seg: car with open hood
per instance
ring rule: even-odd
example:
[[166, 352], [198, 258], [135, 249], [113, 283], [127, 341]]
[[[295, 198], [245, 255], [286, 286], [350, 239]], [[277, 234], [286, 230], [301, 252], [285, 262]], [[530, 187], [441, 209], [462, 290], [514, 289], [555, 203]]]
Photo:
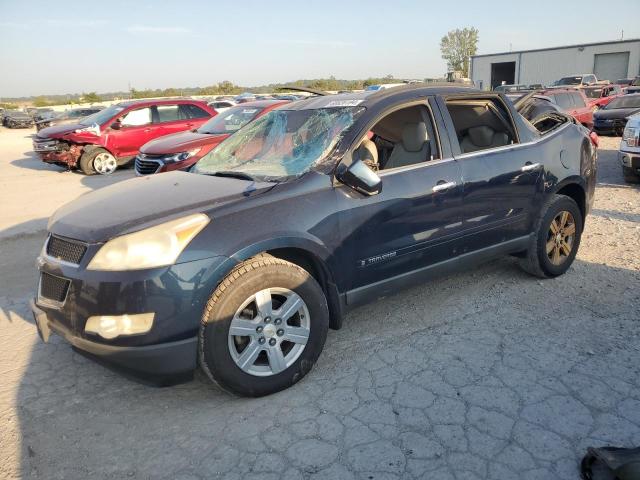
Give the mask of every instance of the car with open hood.
[[628, 117], [640, 112], [640, 93], [638, 94], [629, 94], [620, 96], [613, 100], [604, 107], [594, 113], [594, 131], [601, 135], [611, 135], [622, 136]]
[[73, 123], [52, 126], [39, 131], [33, 141], [34, 150], [44, 162], [62, 165], [68, 168], [78, 168], [87, 175], [98, 173], [106, 175], [114, 172], [118, 166], [124, 165], [132, 161], [138, 153], [141, 146], [154, 138], [199, 127], [217, 113], [204, 102], [187, 99], [165, 99], [161, 100], [143, 100], [118, 103]]
[[89, 193], [59, 209], [49, 220], [47, 238], [38, 260], [39, 282], [32, 308], [39, 333], [45, 341], [55, 332], [84, 354], [159, 383], [190, 375], [198, 365], [217, 384], [240, 395], [261, 396], [292, 386], [310, 371], [325, 345], [328, 328], [340, 329], [347, 310], [454, 270], [470, 271], [475, 264], [511, 254], [517, 257], [526, 271], [543, 279], [565, 274], [575, 258], [595, 187], [597, 150], [587, 130], [564, 113], [546, 112], [545, 122], [525, 120], [504, 95], [452, 85], [424, 85], [324, 96], [293, 102], [250, 122], [199, 160], [189, 173], [180, 171], [134, 178]]
[[228, 108], [211, 119], [197, 129], [165, 136], [153, 140], [142, 146], [135, 160], [136, 175], [145, 175], [177, 170], [185, 170], [189, 168], [229, 136], [251, 121], [289, 102], [274, 100], [266, 100], [246, 103]]

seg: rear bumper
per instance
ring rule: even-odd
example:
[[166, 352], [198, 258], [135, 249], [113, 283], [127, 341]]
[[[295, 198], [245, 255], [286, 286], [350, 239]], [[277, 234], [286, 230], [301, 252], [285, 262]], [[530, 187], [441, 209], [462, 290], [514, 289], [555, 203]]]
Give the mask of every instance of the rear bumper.
[[56, 333], [78, 350], [99, 362], [103, 362], [126, 373], [153, 380], [158, 380], [170, 377], [174, 377], [194, 370], [196, 366], [197, 337], [154, 345], [132, 347], [107, 345], [88, 340], [75, 335], [65, 327], [48, 316], [46, 311], [39, 308], [34, 301], [31, 301], [31, 308], [37, 327], [39, 335], [43, 341], [48, 342], [51, 333]]

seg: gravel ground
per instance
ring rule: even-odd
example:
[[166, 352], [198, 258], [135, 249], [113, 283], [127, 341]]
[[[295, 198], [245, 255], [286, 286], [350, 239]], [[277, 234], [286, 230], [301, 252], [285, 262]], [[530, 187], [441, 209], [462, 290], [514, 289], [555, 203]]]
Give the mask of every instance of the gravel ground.
[[[302, 382], [285, 392], [261, 399], [241, 399], [217, 391], [199, 374], [193, 382], [161, 390], [134, 383], [78, 355], [57, 338], [45, 346], [38, 339], [26, 305], [35, 284], [34, 260], [43, 240], [43, 231], [12, 224], [4, 209], [0, 214], [0, 271], [0, 478], [34, 478], [301, 479], [393, 479], [397, 478], [470, 479], [578, 479], [577, 465], [587, 446], [611, 445], [626, 446], [640, 445], [640, 187], [624, 184], [615, 155], [619, 139], [602, 139], [599, 176], [594, 210], [588, 221], [577, 261], [565, 276], [544, 282], [521, 273], [511, 257], [409, 290], [354, 311], [346, 318], [343, 330], [330, 333], [320, 362]], [[35, 192], [56, 175], [65, 182], [67, 200], [86, 186], [84, 176], [50, 171], [44, 176], [35, 172], [18, 172], [25, 189]], [[6, 148], [4, 130], [0, 134], [0, 169], [16, 162], [9, 152], [29, 151], [28, 136], [17, 150]], [[36, 219], [57, 205], [32, 207], [32, 195], [24, 207]], [[16, 210], [15, 199], [4, 194], [2, 204]]]

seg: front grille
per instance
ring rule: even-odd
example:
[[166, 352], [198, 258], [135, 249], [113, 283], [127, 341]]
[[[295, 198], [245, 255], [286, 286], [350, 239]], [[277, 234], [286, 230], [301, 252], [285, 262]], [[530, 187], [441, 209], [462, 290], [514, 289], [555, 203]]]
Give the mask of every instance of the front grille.
[[[62, 144], [58, 141], [54, 139], [44, 139], [36, 138], [33, 142], [33, 146], [35, 151], [55, 151], [60, 149]], [[38, 125], [44, 128], [47, 124], [42, 123]]]
[[164, 164], [159, 160], [151, 159], [138, 155], [135, 160], [135, 170], [138, 175], [147, 175], [156, 173]]
[[70, 284], [70, 280], [48, 274], [42, 271], [40, 281], [40, 297], [60, 303], [63, 303], [66, 297]]
[[85, 254], [87, 247], [84, 243], [65, 239], [52, 235], [51, 235], [47, 243], [46, 252], [48, 256], [73, 264], [79, 264]]

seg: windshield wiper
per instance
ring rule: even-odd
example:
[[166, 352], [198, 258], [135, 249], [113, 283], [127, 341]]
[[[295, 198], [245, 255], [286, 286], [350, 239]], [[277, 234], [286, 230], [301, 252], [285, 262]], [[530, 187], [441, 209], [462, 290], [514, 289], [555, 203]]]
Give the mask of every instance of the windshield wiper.
[[216, 172], [209, 174], [213, 176], [228, 177], [235, 178], [252, 181], [255, 181], [255, 178], [248, 174], [243, 172], [235, 171], [216, 171]]

